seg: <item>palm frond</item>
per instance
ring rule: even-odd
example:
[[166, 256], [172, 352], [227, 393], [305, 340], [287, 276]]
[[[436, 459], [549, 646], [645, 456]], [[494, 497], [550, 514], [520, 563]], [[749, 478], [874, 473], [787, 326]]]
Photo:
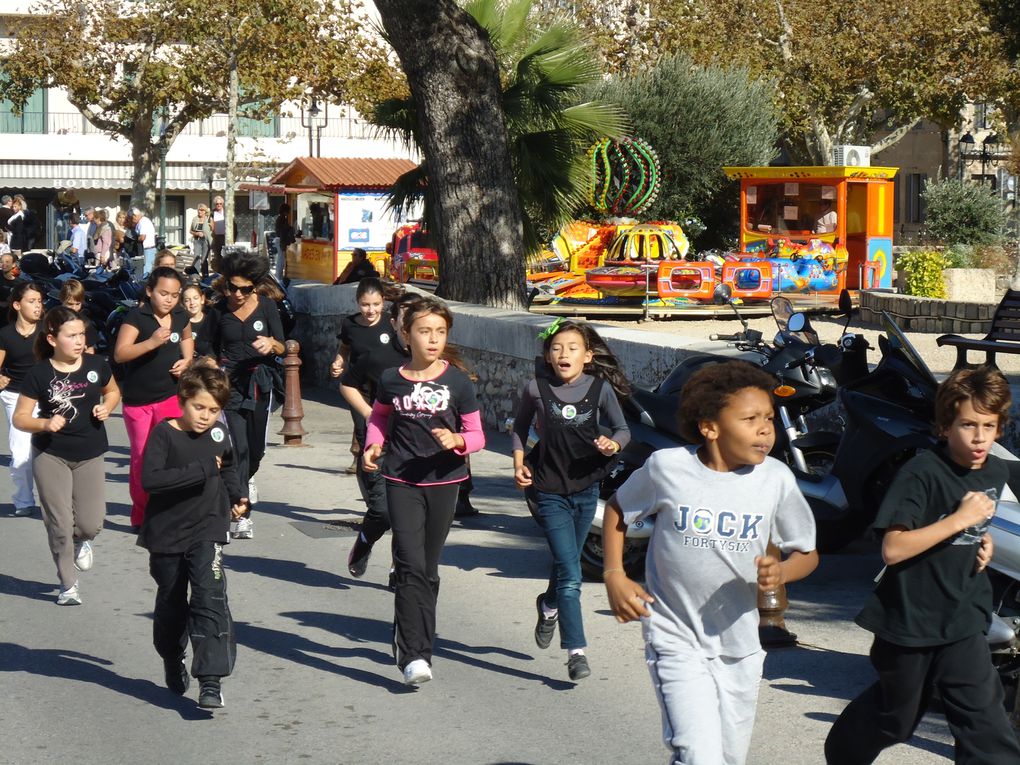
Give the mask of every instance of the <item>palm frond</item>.
[[426, 163], [422, 162], [415, 168], [400, 175], [390, 188], [387, 195], [387, 209], [393, 210], [402, 218], [408, 217], [416, 207], [424, 201], [427, 190], [428, 176]]

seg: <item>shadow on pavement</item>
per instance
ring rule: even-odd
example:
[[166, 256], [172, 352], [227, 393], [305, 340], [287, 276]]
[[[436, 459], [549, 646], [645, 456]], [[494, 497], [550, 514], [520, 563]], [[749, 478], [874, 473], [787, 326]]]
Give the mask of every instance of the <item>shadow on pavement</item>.
[[[168, 690], [148, 680], [123, 677], [107, 667], [114, 665], [111, 661], [75, 651], [55, 649], [34, 649], [11, 643], [0, 643], [0, 672], [24, 672], [63, 680], [68, 679], [91, 683], [170, 711], [176, 711], [183, 719], [190, 720], [212, 719], [211, 713], [198, 708], [193, 700], [175, 695]], [[153, 655], [154, 662], [158, 662], [158, 657]]]
[[47, 583], [21, 579], [5, 574], [0, 574], [0, 594], [22, 597], [33, 600], [50, 601], [54, 599], [55, 594], [59, 588], [56, 583]]
[[[849, 701], [875, 679], [868, 656], [820, 648], [801, 644], [797, 647], [767, 652], [762, 675], [772, 688], [792, 693], [841, 699]], [[782, 682], [786, 680], [802, 682]]]
[[[350, 589], [350, 585], [340, 576], [332, 572], [310, 568], [303, 562], [270, 558], [257, 557], [235, 554], [228, 548], [228, 554], [224, 556], [224, 565], [228, 570], [259, 575], [308, 587], [319, 587], [342, 590]], [[231, 546], [239, 544], [235, 542]]]
[[[370, 686], [382, 688], [392, 693], [413, 693], [414, 689], [407, 686], [390, 675], [398, 675], [392, 655], [383, 651], [362, 647], [347, 649], [319, 643], [294, 633], [271, 629], [242, 622], [235, 622], [235, 630], [238, 643], [251, 649], [314, 669], [339, 675]], [[329, 658], [342, 659], [349, 658], [364, 659], [387, 667], [386, 675], [332, 662]], [[371, 642], [389, 643], [389, 626], [376, 621], [380, 631], [379, 638]], [[336, 620], [342, 617], [326, 614], [308, 614]], [[307, 623], [318, 627], [313, 620]], [[280, 614], [284, 616], [295, 616], [291, 614]]]

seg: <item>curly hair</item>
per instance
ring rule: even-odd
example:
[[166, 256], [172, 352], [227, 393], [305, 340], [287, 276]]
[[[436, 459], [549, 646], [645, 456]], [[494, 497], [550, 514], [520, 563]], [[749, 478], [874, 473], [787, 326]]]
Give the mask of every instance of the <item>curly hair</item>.
[[254, 251], [236, 249], [225, 252], [221, 258], [220, 271], [223, 278], [227, 280], [234, 276], [243, 278], [257, 285], [268, 277], [270, 270], [268, 258]]
[[716, 419], [735, 393], [750, 387], [766, 392], [771, 398], [776, 382], [775, 377], [756, 366], [745, 361], [733, 360], [705, 366], [694, 372], [681, 391], [677, 419], [681, 435], [691, 443], [704, 443], [704, 438], [700, 431], [699, 423]]
[[969, 400], [973, 408], [981, 413], [998, 415], [1000, 430], [1007, 423], [1012, 402], [1010, 386], [1006, 378], [996, 367], [982, 366], [975, 369], [962, 369], [953, 373], [937, 387], [935, 403], [935, 431], [940, 437], [951, 427], [963, 402]]
[[631, 387], [618, 360], [598, 333], [591, 325], [585, 322], [567, 319], [556, 324], [554, 333], [544, 338], [542, 350], [543, 358], [547, 359], [554, 338], [566, 331], [573, 331], [580, 334], [588, 351], [593, 353], [592, 361], [585, 365], [584, 372], [608, 381], [620, 399], [627, 399], [631, 394]]

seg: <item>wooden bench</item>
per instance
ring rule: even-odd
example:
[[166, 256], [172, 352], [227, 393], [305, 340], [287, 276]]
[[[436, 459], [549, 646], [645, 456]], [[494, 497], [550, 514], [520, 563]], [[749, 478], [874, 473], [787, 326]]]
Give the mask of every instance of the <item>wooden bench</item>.
[[984, 339], [970, 339], [954, 334], [941, 335], [936, 341], [938, 346], [948, 345], [957, 348], [957, 358], [953, 369], [972, 368], [977, 365], [970, 363], [967, 355], [970, 350], [985, 352], [985, 364], [995, 367], [995, 358], [997, 353], [1020, 354], [1020, 290], [1008, 290], [995, 310], [990, 331]]

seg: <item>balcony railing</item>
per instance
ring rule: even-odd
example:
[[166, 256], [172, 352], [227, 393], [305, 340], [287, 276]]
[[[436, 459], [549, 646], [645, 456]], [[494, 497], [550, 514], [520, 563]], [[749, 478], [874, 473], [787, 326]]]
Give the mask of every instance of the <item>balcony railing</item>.
[[[8, 113], [0, 114], [0, 133], [15, 134], [92, 135], [104, 133], [78, 112], [25, 112], [20, 115]], [[239, 137], [299, 139], [308, 135], [307, 129], [302, 127], [299, 115], [292, 116], [279, 116], [268, 122], [245, 119], [239, 123]], [[376, 129], [372, 124], [344, 110], [337, 114], [330, 112], [326, 125], [314, 135], [324, 138], [370, 139], [375, 137]], [[226, 137], [228, 119], [226, 115], [215, 115], [206, 119], [190, 123], [181, 135], [194, 136]]]

